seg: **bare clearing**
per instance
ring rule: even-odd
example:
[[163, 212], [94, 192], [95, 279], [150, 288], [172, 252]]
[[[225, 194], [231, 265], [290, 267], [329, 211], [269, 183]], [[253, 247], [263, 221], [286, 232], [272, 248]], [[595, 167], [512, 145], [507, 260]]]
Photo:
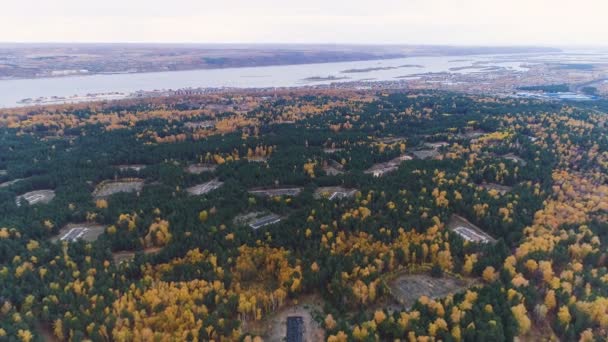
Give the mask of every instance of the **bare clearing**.
[[278, 223], [282, 218], [275, 214], [268, 212], [250, 212], [252, 213], [243, 214], [239, 215], [234, 218], [233, 222], [238, 225], [247, 225], [251, 228], [255, 230], [267, 225]]
[[408, 160], [412, 160], [412, 157], [408, 155], [402, 155], [384, 163], [379, 163], [374, 165], [370, 168], [363, 172], [367, 174], [371, 174], [375, 177], [379, 177], [390, 172], [397, 170], [401, 163]]
[[186, 128], [194, 130], [195, 129], [211, 129], [215, 127], [215, 121], [211, 120], [206, 120], [204, 121], [200, 121], [186, 122], [184, 125]]
[[471, 285], [467, 281], [448, 276], [444, 276], [440, 278], [435, 278], [425, 274], [404, 274], [394, 278], [388, 282], [389, 289], [393, 297], [406, 308], [411, 308], [418, 299], [422, 296], [426, 296], [430, 298], [441, 298], [451, 294], [459, 292]]
[[124, 180], [108, 181], [104, 181], [97, 185], [92, 195], [96, 198], [101, 198], [110, 196], [117, 193], [124, 192], [138, 192], [142, 190], [145, 182], [141, 179], [122, 179]]
[[60, 230], [58, 235], [52, 238], [51, 241], [55, 242], [59, 241], [74, 242], [81, 240], [87, 241], [89, 242], [94, 241], [104, 232], [106, 227], [98, 224], [90, 223], [70, 223], [65, 226]]
[[298, 187], [294, 188], [287, 188], [265, 189], [253, 189], [248, 192], [254, 195], [273, 197], [276, 196], [297, 196], [302, 190], [302, 188], [296, 188]]
[[501, 157], [503, 157], [503, 158], [511, 161], [526, 167], [527, 163], [525, 160], [518, 156], [513, 153], [509, 153]]
[[138, 172], [146, 168], [146, 165], [142, 164], [132, 164], [126, 165], [117, 165], [116, 166], [119, 170], [123, 172], [132, 170]]
[[20, 181], [24, 180], [23, 178], [19, 178], [9, 181], [5, 181], [7, 182], [0, 183], [0, 188], [8, 187]]
[[16, 197], [15, 201], [18, 207], [26, 202], [30, 205], [38, 204], [39, 203], [46, 204], [50, 203], [55, 196], [55, 192], [52, 190], [35, 190], [37, 191], [32, 191]]
[[323, 198], [327, 198], [330, 200], [338, 199], [347, 198], [353, 197], [356, 193], [358, 189], [352, 189], [337, 186], [333, 187], [320, 187], [316, 189], [313, 196], [317, 199]]
[[432, 159], [438, 156], [439, 156], [439, 152], [437, 150], [431, 149], [422, 149], [418, 150], [411, 151], [411, 152], [416, 158], [421, 159]]
[[484, 183], [479, 186], [489, 191], [492, 190], [496, 191], [500, 194], [503, 195], [512, 190], [512, 187], [493, 183]]
[[315, 296], [303, 297], [298, 304], [288, 305], [267, 317], [263, 320], [258, 322], [243, 322], [243, 330], [252, 334], [261, 336], [264, 341], [276, 342], [285, 341], [287, 330], [287, 318], [292, 316], [297, 317], [302, 317], [304, 325], [304, 330], [303, 341], [310, 342], [325, 341], [325, 330], [312, 318], [312, 311], [322, 312], [322, 302]]
[[251, 157], [246, 157], [247, 161], [252, 162], [256, 162], [260, 163], [265, 162], [269, 159], [266, 157], [262, 157], [255, 156]]
[[[136, 252], [132, 251], [121, 251], [117, 252], [111, 253], [115, 264], [119, 264], [123, 262], [127, 262], [132, 260], [135, 256]], [[143, 250], [143, 253], [147, 255], [155, 254], [159, 252], [162, 248], [160, 247], [150, 247]]]
[[222, 186], [224, 182], [221, 182], [216, 179], [215, 179], [208, 182], [202, 184], [196, 185], [186, 189], [187, 192], [192, 195], [202, 195], [210, 192]]
[[479, 228], [464, 218], [458, 215], [453, 214], [448, 223], [447, 227], [458, 234], [467, 241], [474, 242], [484, 243], [495, 242], [496, 240]]
[[213, 172], [217, 169], [217, 165], [209, 164], [202, 164], [198, 163], [200, 164], [193, 164], [186, 167], [186, 172], [190, 173], [191, 174], [200, 174], [204, 172]]

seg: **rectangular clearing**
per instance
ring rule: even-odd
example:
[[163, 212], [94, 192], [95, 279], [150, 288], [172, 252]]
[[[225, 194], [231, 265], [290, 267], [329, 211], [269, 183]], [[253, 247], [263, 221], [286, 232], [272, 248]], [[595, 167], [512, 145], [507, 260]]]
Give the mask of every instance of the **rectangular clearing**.
[[422, 296], [426, 296], [433, 299], [440, 298], [461, 291], [469, 286], [468, 282], [449, 276], [444, 276], [440, 278], [435, 278], [425, 274], [403, 274], [389, 281], [388, 285], [391, 294], [396, 300], [407, 308], [411, 308], [418, 299]]
[[50, 239], [55, 242], [59, 241], [74, 242], [79, 240], [83, 240], [89, 242], [94, 241], [105, 231], [105, 226], [100, 225], [91, 223], [79, 223], [77, 224], [71, 223], [62, 228], [59, 232], [58, 236]]
[[104, 181], [97, 185], [92, 195], [96, 198], [101, 198], [110, 196], [117, 193], [124, 192], [138, 192], [142, 190], [144, 185], [144, 181], [140, 179], [122, 179], [124, 180], [108, 181]]
[[456, 215], [452, 215], [448, 223], [447, 227], [459, 235], [465, 240], [470, 242], [481, 243], [486, 243], [495, 242], [496, 240], [479, 228], [464, 218], [460, 216]]
[[208, 193], [222, 186], [224, 182], [221, 182], [216, 179], [215, 179], [208, 182], [202, 184], [196, 185], [186, 189], [187, 192], [192, 195], [200, 195]]

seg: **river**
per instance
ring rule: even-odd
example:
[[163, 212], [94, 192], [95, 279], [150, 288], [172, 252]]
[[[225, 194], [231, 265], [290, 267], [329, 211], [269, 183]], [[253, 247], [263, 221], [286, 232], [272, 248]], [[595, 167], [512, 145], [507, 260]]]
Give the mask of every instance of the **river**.
[[95, 94], [116, 92], [127, 94], [142, 90], [146, 91], [191, 88], [219, 88], [226, 87], [249, 88], [286, 87], [327, 84], [334, 82], [356, 81], [361, 80], [388, 81], [423, 73], [446, 72], [460, 73], [481, 72], [491, 72], [493, 66], [516, 71], [523, 71], [521, 55], [482, 55], [480, 56], [461, 56], [415, 57], [381, 60], [274, 66], [158, 72], [145, 73], [111, 74], [31, 79], [0, 80], [0, 107], [11, 107], [18, 106], [21, 100], [55, 96], [64, 98], [79, 95]]

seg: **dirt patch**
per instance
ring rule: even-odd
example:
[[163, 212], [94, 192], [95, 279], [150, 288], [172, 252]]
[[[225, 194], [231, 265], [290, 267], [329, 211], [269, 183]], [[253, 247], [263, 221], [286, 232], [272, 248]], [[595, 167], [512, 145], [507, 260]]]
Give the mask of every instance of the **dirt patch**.
[[193, 165], [190, 165], [185, 169], [187, 173], [193, 174], [200, 174], [204, 172], [213, 172], [217, 169], [217, 165], [209, 164], [191, 164]]
[[391, 295], [401, 304], [407, 309], [411, 308], [416, 301], [422, 296], [426, 296], [430, 298], [441, 298], [453, 293], [459, 292], [470, 286], [470, 282], [445, 275], [440, 278], [435, 278], [425, 274], [402, 274], [389, 281], [388, 285]]
[[135, 179], [125, 179], [113, 181], [104, 181], [97, 185], [92, 195], [96, 198], [101, 198], [110, 196], [117, 193], [124, 192], [138, 192], [142, 190], [145, 182], [141, 179], [133, 178]]
[[70, 223], [63, 227], [59, 232], [59, 234], [51, 239], [52, 242], [62, 241], [71, 242], [75, 242], [79, 240], [84, 240], [89, 242], [94, 241], [104, 232], [106, 227], [104, 226], [92, 223]]
[[16, 197], [15, 201], [18, 207], [22, 205], [22, 204], [26, 203], [30, 205], [39, 204], [39, 203], [46, 204], [50, 203], [55, 196], [55, 192], [52, 190], [35, 190], [37, 191], [32, 191]]
[[322, 303], [316, 296], [302, 297], [298, 304], [287, 305], [281, 309], [259, 322], [243, 322], [243, 330], [252, 334], [260, 336], [266, 341], [274, 342], [285, 341], [287, 329], [287, 317], [302, 317], [303, 321], [304, 329], [303, 341], [310, 342], [325, 341], [325, 331], [313, 318], [312, 313], [315, 311], [322, 312]]
[[221, 182], [216, 179], [215, 179], [208, 182], [190, 187], [186, 189], [187, 192], [192, 195], [202, 195], [210, 192], [222, 186], [224, 182]]
[[464, 218], [458, 215], [453, 214], [448, 223], [447, 227], [458, 234], [467, 241], [483, 243], [492, 243], [496, 241], [496, 240], [479, 228]]

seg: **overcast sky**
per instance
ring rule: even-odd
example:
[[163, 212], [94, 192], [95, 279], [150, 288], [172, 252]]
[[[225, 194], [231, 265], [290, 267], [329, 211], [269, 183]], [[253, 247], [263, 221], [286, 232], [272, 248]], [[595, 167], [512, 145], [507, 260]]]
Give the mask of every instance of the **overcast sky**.
[[89, 0], [2, 0], [0, 4], [0, 42], [187, 42], [212, 43], [376, 43], [484, 45], [608, 45], [608, 0], [349, 0]]

